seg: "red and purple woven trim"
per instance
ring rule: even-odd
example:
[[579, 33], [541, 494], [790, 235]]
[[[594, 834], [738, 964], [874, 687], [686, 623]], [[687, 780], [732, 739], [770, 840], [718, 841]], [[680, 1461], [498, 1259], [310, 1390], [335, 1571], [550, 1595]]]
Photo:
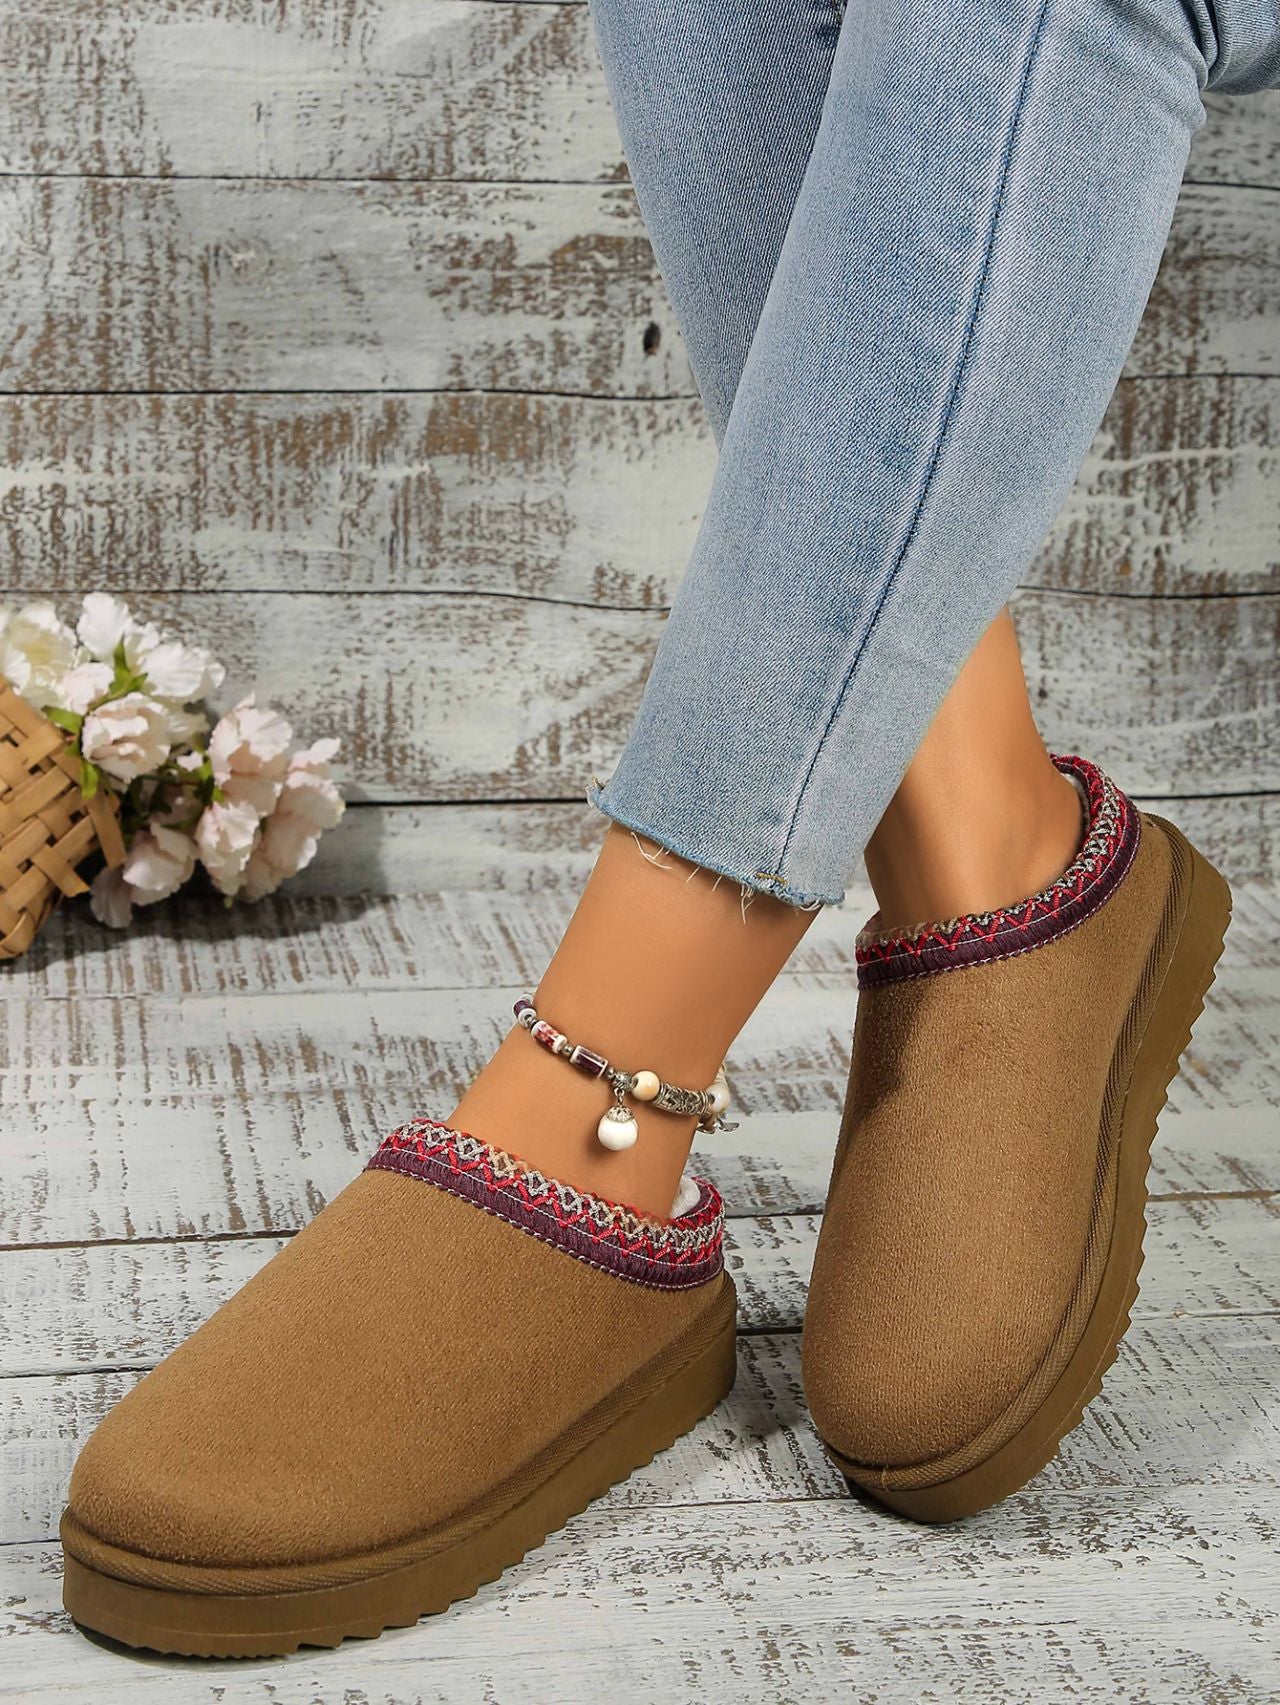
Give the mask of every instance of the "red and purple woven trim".
[[909, 934], [877, 934], [870, 926], [859, 935], [856, 947], [859, 988], [873, 988], [891, 982], [1002, 960], [1048, 944], [1085, 922], [1114, 892], [1132, 864], [1140, 837], [1140, 813], [1126, 795], [1096, 766], [1077, 756], [1054, 756], [1056, 766], [1082, 783], [1087, 803], [1088, 826], [1077, 858], [1057, 881], [1042, 892], [1012, 906], [981, 914], [969, 914], [946, 923], [926, 925]]
[[723, 1270], [723, 1202], [713, 1186], [700, 1178], [698, 1200], [689, 1211], [671, 1220], [658, 1220], [547, 1177], [478, 1138], [424, 1117], [412, 1120], [385, 1139], [368, 1162], [368, 1168], [392, 1171], [427, 1182], [606, 1272], [658, 1289], [685, 1289], [705, 1282]]

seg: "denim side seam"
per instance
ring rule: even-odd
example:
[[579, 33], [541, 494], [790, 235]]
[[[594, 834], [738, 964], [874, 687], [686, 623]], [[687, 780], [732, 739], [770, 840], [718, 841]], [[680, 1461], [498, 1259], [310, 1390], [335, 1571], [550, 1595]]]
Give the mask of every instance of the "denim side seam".
[[[778, 864], [783, 867], [804, 803], [804, 798], [826, 742], [838, 719], [867, 648], [872, 639], [914, 542], [961, 391], [975, 330], [981, 311], [1022, 118], [1051, 0], [1043, 0], [1029, 46], [1016, 105], [1011, 118], [981, 271], [976, 285], [972, 309], [936, 443], [904, 542], [839, 692], [798, 791], [792, 817], [779, 854]], [[766, 878], [786, 888], [786, 879], [780, 872]]]

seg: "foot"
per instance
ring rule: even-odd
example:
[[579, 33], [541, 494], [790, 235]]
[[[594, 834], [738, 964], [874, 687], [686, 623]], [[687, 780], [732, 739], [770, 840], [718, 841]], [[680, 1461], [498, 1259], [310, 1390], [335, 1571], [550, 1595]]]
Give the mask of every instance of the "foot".
[[1170, 824], [1142, 814], [1091, 764], [1071, 758], [1057, 762], [1086, 785], [1089, 827], [1078, 857], [1057, 882], [1020, 904], [899, 935], [868, 934], [859, 940], [860, 994], [848, 1099], [810, 1288], [802, 1364], [812, 1416], [833, 1458], [854, 1486], [902, 1513], [932, 1522], [973, 1513], [1018, 1489], [1048, 1461], [1094, 1395], [1126, 1329], [1141, 1260], [1147, 1166], [1158, 1113], [1212, 976], [1230, 910], [1226, 883]]
[[275, 1259], [109, 1413], [76, 1462], [63, 1526], [66, 1607], [79, 1623], [136, 1647], [209, 1656], [280, 1654], [408, 1623], [474, 1591], [707, 1414], [733, 1383], [735, 1294], [721, 1262], [722, 1204], [710, 1185], [686, 1179], [674, 1218], [656, 1220], [546, 1178], [484, 1142], [421, 1118], [386, 1140], [363, 1173]]

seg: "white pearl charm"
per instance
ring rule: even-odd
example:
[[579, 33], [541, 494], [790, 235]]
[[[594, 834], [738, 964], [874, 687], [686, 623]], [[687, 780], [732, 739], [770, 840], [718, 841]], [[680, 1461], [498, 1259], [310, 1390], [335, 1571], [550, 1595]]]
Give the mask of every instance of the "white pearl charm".
[[634, 1116], [628, 1108], [615, 1102], [602, 1116], [597, 1127], [598, 1140], [605, 1148], [616, 1152], [628, 1149], [637, 1142], [638, 1127]]
[[657, 1096], [662, 1083], [655, 1071], [643, 1070], [633, 1074], [632, 1085], [629, 1093], [637, 1100], [643, 1102], [652, 1102]]
[[730, 1102], [730, 1093], [724, 1071], [717, 1072], [709, 1091], [711, 1113], [715, 1116], [721, 1116], [727, 1109]]

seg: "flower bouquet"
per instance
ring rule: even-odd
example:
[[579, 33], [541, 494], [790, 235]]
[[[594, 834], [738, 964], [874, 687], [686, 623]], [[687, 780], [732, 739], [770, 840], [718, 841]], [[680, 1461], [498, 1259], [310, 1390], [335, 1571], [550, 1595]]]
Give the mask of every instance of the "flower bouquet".
[[[203, 701], [223, 684], [226, 670], [207, 651], [168, 639], [109, 594], [86, 595], [75, 629], [63, 624], [52, 604], [41, 602], [0, 616], [0, 958], [23, 953], [59, 896], [90, 892], [93, 915], [113, 928], [128, 925], [134, 908], [167, 899], [202, 867], [224, 898], [260, 899], [312, 860], [320, 834], [337, 823], [345, 809], [329, 770], [339, 744], [331, 738], [293, 751], [293, 731], [280, 713], [248, 696], [211, 725]], [[104, 861], [90, 888], [77, 868], [96, 853]]]

